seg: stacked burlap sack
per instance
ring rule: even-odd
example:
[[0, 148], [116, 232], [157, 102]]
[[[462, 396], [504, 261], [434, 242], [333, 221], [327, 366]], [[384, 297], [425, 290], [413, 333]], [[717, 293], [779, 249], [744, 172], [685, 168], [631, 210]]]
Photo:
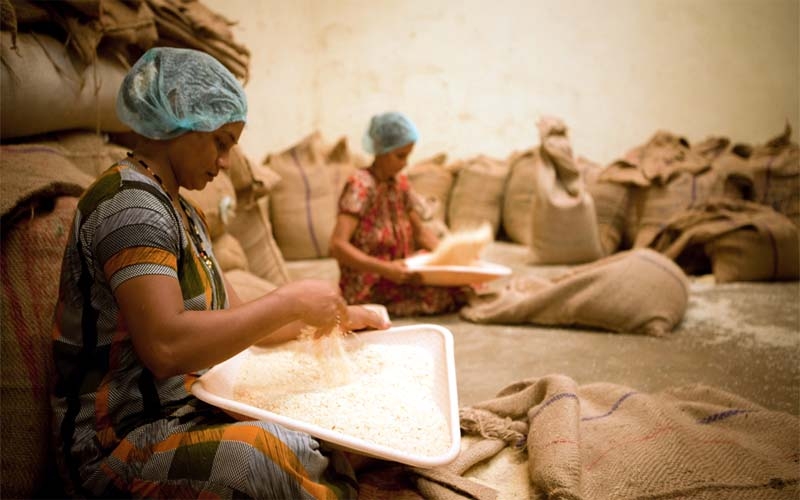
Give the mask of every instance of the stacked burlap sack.
[[342, 138], [330, 145], [319, 131], [315, 131], [281, 152], [266, 155], [261, 165], [279, 179], [271, 193], [269, 211], [276, 241], [284, 258], [288, 260], [320, 259], [329, 257], [329, 241], [335, 225], [339, 194], [348, 176], [357, 169], [366, 165], [366, 160], [349, 148], [346, 138]]
[[[800, 244], [798, 229], [800, 222], [800, 148], [790, 140], [791, 130], [788, 124], [783, 133], [761, 145], [732, 144], [726, 137], [711, 137], [692, 146], [685, 138], [661, 130], [647, 142], [630, 150], [624, 157], [611, 163], [598, 175], [601, 181], [626, 185], [630, 190], [630, 201], [622, 237], [634, 248], [653, 248], [672, 258], [690, 275], [713, 273], [718, 282], [795, 280], [799, 278], [797, 257]], [[737, 260], [738, 269], [731, 265], [731, 259]]]
[[3, 105], [0, 109], [3, 139], [16, 138], [60, 130], [83, 129], [108, 132], [126, 130], [115, 115], [114, 100], [118, 87], [128, 68], [149, 48], [157, 45], [193, 48], [205, 51], [214, 56], [243, 81], [247, 80], [250, 54], [248, 50], [234, 41], [230, 27], [233, 23], [195, 0], [68, 0], [57, 2], [33, 2], [18, 0], [2, 0], [2, 82], [0, 86]]
[[[633, 248], [651, 248], [661, 251], [678, 226], [683, 233], [702, 220], [695, 215], [696, 210], [730, 213], [730, 202], [748, 202], [759, 206], [747, 210], [737, 209], [736, 222], [726, 229], [717, 224], [717, 233], [704, 236], [702, 249], [696, 237], [679, 252], [673, 247], [669, 254], [688, 274], [714, 274], [718, 281], [766, 281], [799, 279], [796, 267], [785, 261], [797, 252], [800, 221], [800, 156], [797, 143], [791, 142], [791, 128], [761, 145], [733, 144], [728, 138], [712, 136], [693, 145], [684, 138], [666, 131], [658, 131], [648, 141], [631, 149], [621, 158], [605, 166], [573, 153], [565, 123], [556, 117], [543, 117], [538, 123], [540, 145], [511, 155], [503, 161], [482, 155], [466, 160], [449, 162], [445, 152], [410, 165], [406, 171], [415, 190], [435, 207], [433, 215], [441, 235], [451, 230], [477, 227], [482, 222], [490, 222], [497, 238], [529, 246], [531, 265], [582, 264]], [[734, 238], [736, 251], [749, 256], [760, 255], [769, 262], [781, 262], [779, 270], [761, 270], [745, 267], [738, 273], [720, 271], [732, 266], [717, 260], [733, 254], [719, 249], [730, 248]], [[768, 249], [775, 238], [774, 250]]]

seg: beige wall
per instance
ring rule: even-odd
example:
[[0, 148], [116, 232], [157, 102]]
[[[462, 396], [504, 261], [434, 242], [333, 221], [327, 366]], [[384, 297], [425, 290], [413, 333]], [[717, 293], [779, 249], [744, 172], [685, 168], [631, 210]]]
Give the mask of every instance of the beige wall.
[[246, 87], [250, 101], [250, 121], [241, 140], [246, 153], [259, 162], [267, 153], [287, 147], [316, 128], [332, 141], [345, 134], [359, 151], [362, 131], [372, 114], [394, 108], [412, 116], [422, 134], [412, 161], [444, 150], [454, 159], [483, 153], [499, 157], [539, 143], [534, 121], [545, 113], [563, 118], [570, 127], [574, 151], [604, 164], [648, 138], [658, 129], [674, 131], [693, 141], [720, 134], [737, 141], [760, 143], [781, 132], [787, 119], [792, 124], [796, 141], [800, 124], [800, 0], [395, 0], [205, 0], [206, 5], [238, 22], [234, 37], [252, 50], [251, 79]]

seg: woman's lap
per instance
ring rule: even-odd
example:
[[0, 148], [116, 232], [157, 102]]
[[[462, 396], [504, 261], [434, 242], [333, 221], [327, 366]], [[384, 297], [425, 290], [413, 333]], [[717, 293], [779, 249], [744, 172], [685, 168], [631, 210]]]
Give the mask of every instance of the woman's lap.
[[354, 498], [357, 494], [353, 473], [347, 462], [320, 447], [320, 443], [310, 436], [266, 421], [236, 421], [222, 412], [203, 403], [193, 402], [177, 411], [169, 417], [140, 427], [128, 434], [86, 483], [89, 489], [101, 495], [120, 494], [153, 498], [195, 497], [206, 494], [224, 498]]

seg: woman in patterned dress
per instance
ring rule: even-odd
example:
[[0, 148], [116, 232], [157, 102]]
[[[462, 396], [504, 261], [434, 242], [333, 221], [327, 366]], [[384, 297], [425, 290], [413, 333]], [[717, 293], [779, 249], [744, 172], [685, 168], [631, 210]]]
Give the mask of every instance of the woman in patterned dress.
[[385, 305], [390, 314], [396, 316], [429, 315], [454, 312], [467, 303], [469, 288], [428, 286], [420, 284], [420, 276], [406, 267], [404, 259], [416, 253], [435, 249], [439, 241], [435, 234], [423, 224], [418, 199], [411, 189], [407, 176], [401, 173], [419, 137], [417, 128], [407, 116], [396, 111], [373, 116], [364, 137], [364, 148], [375, 157], [369, 168], [357, 170], [347, 181], [339, 198], [337, 222], [331, 238], [331, 255], [338, 260], [340, 271], [340, 288], [345, 299], [352, 304], [377, 303]]
[[227, 166], [230, 151], [243, 130], [247, 107], [243, 87], [223, 65], [205, 53], [188, 49], [152, 48], [139, 59], [122, 82], [117, 101], [118, 116], [140, 136], [136, 148], [104, 173], [81, 197], [64, 255], [53, 339], [56, 378], [52, 399], [56, 453], [68, 493], [88, 497], [136, 497], [159, 498], [234, 497], [312, 499], [353, 498], [356, 494], [353, 470], [340, 452], [332, 452], [311, 436], [264, 421], [239, 421], [192, 396], [188, 389], [195, 377], [253, 344], [273, 344], [295, 338], [305, 325], [317, 327], [319, 333], [330, 332], [338, 319], [349, 329], [388, 327], [377, 315], [363, 308], [347, 306], [335, 284], [314, 280], [295, 281], [251, 302], [243, 303], [227, 282], [215, 260], [202, 213], [179, 194], [179, 188], [201, 189]]

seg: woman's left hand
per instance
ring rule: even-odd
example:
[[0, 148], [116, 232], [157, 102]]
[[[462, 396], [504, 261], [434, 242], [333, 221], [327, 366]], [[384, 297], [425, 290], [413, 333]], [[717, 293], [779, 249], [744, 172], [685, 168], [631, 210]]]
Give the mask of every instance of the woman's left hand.
[[374, 329], [383, 330], [390, 327], [391, 323], [386, 321], [384, 317], [374, 310], [358, 305], [348, 305], [348, 322], [345, 329], [353, 331], [365, 329]]

